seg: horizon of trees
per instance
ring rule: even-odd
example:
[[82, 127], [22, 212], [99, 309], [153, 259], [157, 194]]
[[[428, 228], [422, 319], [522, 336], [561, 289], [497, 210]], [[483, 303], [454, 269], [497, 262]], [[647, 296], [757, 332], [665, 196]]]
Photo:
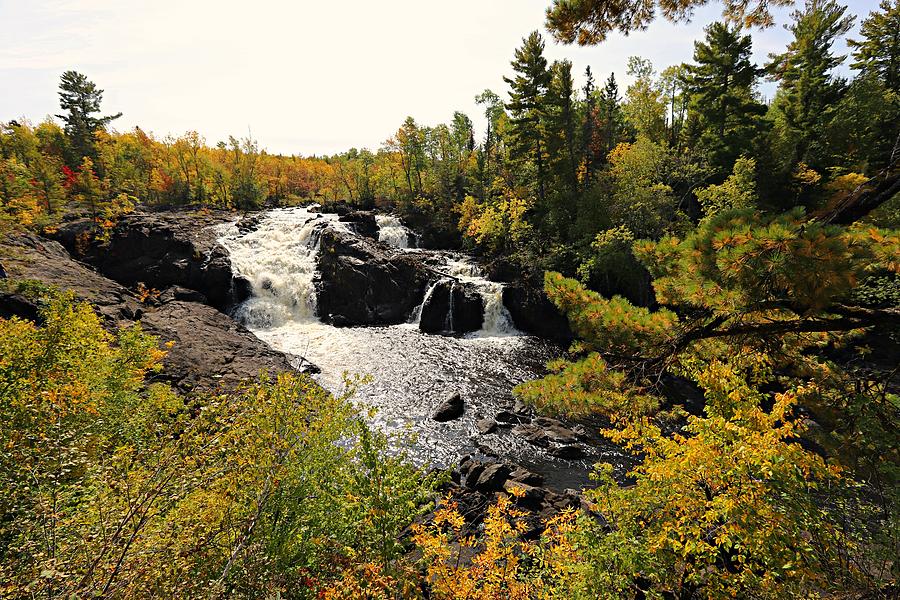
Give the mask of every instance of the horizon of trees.
[[[400, 492], [355, 493], [360, 462], [339, 462], [351, 473], [336, 516], [292, 498], [254, 510], [269, 488], [257, 479], [236, 490], [231, 479], [219, 479], [215, 497], [162, 499], [191, 527], [140, 540], [140, 548], [158, 560], [161, 548], [205, 548], [210, 554], [182, 553], [176, 567], [202, 575], [190, 583], [225, 585], [232, 595], [305, 594], [290, 583], [314, 581], [324, 597], [567, 598], [896, 597], [900, 570], [900, 372], [900, 27], [900, 0], [885, 0], [864, 22], [847, 58], [834, 50], [854, 19], [837, 0], [806, 0], [790, 15], [791, 42], [762, 65], [752, 63], [752, 40], [738, 25], [767, 25], [767, 8], [783, 1], [725, 0], [727, 22], [709, 24], [689, 63], [660, 70], [639, 56], [628, 60], [632, 83], [622, 90], [612, 74], [600, 84], [586, 68], [584, 88], [576, 90], [569, 61], [548, 62], [539, 32], [524, 37], [507, 73], [508, 101], [488, 89], [476, 97], [489, 125], [479, 141], [467, 116], [457, 112], [449, 123], [426, 128], [408, 117], [382, 148], [315, 159], [269, 156], [246, 138], [210, 147], [196, 134], [158, 141], [140, 131], [108, 134], [99, 104], [101, 92], [83, 78], [68, 77], [64, 92], [83, 96], [91, 110], [71, 122], [96, 125], [92, 140], [77, 126], [7, 124], [0, 133], [0, 196], [7, 221], [41, 229], [76, 207], [105, 225], [136, 202], [247, 208], [317, 199], [393, 208], [440, 246], [461, 244], [490, 263], [492, 275], [541, 280], [548, 297], [568, 318], [576, 339], [565, 357], [549, 364], [549, 376], [517, 386], [513, 393], [544, 413], [586, 418], [599, 435], [634, 453], [635, 465], [625, 486], [601, 466], [580, 510], [542, 522], [540, 538], [516, 503], [538, 492], [521, 489], [498, 495], [477, 535], [469, 535], [463, 512], [448, 499], [429, 522], [411, 525], [415, 559], [388, 543], [421, 507], [402, 494], [428, 495], [402, 465], [394, 465]], [[67, 550], [119, 577], [102, 542], [99, 559], [89, 559], [98, 536], [80, 535], [104, 523], [107, 501], [122, 507], [120, 472], [82, 470], [97, 441], [110, 440], [117, 458], [141, 469], [183, 437], [157, 434], [130, 406], [146, 406], [139, 376], [160, 357], [139, 330], [103, 338], [87, 307], [51, 303], [46, 328], [0, 319], [0, 375], [23, 385], [0, 385], [0, 409], [35, 428], [5, 446], [25, 455], [6, 459], [21, 506], [35, 506], [28, 534], [15, 547], [0, 529], [0, 550], [20, 548], [14, 573], [36, 589], [94, 580], [44, 568], [40, 537], [60, 475], [57, 448], [81, 462], [62, 479], [72, 481]], [[654, 15], [629, 9], [658, 6], [675, 21], [704, 0], [557, 0], [548, 13], [551, 29], [568, 41], [596, 43], [609, 31], [641, 28]], [[259, 411], [304, 407], [304, 393], [274, 385], [233, 403], [218, 397], [238, 444], [214, 455], [230, 466], [246, 456], [242, 424], [258, 427]], [[172, 589], [164, 570], [144, 569], [127, 542], [117, 563], [127, 566], [121, 589]], [[293, 534], [297, 517], [343, 550], [324, 556]], [[218, 433], [219, 420], [198, 419], [179, 407], [173, 424]], [[400, 502], [404, 511], [374, 535], [388, 552], [359, 540]], [[184, 472], [188, 483], [207, 473], [188, 445]], [[291, 482], [304, 482], [305, 461], [281, 463]], [[757, 85], [766, 76], [779, 84], [772, 102], [762, 102]], [[20, 485], [33, 458], [44, 486]], [[134, 378], [103, 377], [128, 358]], [[54, 445], [26, 444], [46, 431], [61, 431]], [[224, 531], [238, 553], [206, 545]], [[835, 70], [850, 57], [859, 74], [848, 80]], [[56, 346], [90, 349], [99, 348], [68, 361]], [[77, 411], [82, 404], [110, 417], [99, 423]], [[53, 333], [59, 323], [76, 332], [75, 340]], [[268, 464], [271, 447], [249, 447]], [[70, 413], [65, 390], [80, 392]], [[316, 429], [312, 418], [287, 423]], [[369, 517], [342, 520], [362, 508]], [[265, 553], [244, 552], [254, 540]], [[162, 394], [165, 407], [181, 402]], [[250, 519], [231, 521], [231, 510]]]

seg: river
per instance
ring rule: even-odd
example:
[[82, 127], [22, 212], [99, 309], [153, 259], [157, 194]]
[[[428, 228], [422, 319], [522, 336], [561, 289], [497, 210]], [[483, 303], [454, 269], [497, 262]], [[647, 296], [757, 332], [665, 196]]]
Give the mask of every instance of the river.
[[[335, 215], [314, 213], [300, 207], [267, 211], [255, 230], [242, 233], [235, 224], [222, 227], [220, 242], [229, 250], [234, 269], [252, 283], [253, 296], [235, 310], [235, 316], [273, 348], [304, 357], [322, 369], [316, 380], [335, 393], [342, 391], [345, 374], [368, 375], [371, 381], [360, 387], [353, 399], [361, 407], [375, 409], [373, 423], [388, 433], [413, 434], [412, 439], [403, 434], [398, 439], [414, 462], [439, 467], [454, 466], [463, 454], [494, 454], [543, 474], [551, 488], [576, 487], [586, 484], [590, 465], [603, 459], [618, 462], [617, 451], [604, 445], [589, 445], [587, 458], [575, 461], [558, 459], [505, 429], [486, 435], [479, 434], [475, 422], [513, 405], [512, 387], [545, 374], [545, 363], [563, 352], [556, 344], [517, 332], [502, 302], [502, 285], [485, 279], [474, 261], [460, 253], [414, 249], [416, 239], [394, 216], [378, 216], [379, 240], [401, 252], [429, 253], [428, 261], [442, 265], [442, 270], [475, 285], [483, 297], [485, 315], [481, 330], [464, 336], [420, 333], [415, 311], [406, 324], [382, 327], [333, 327], [316, 318], [315, 276], [319, 234], [324, 227], [347, 228]], [[463, 417], [442, 424], [430, 418], [436, 406], [452, 392], [460, 392], [466, 405]]]

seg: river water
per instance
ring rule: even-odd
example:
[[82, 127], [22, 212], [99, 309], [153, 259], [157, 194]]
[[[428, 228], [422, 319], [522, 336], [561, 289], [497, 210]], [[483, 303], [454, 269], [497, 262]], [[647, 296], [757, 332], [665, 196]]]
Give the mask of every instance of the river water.
[[[474, 423], [481, 418], [490, 417], [513, 404], [512, 387], [545, 374], [545, 362], [562, 354], [559, 346], [516, 331], [502, 302], [502, 284], [487, 281], [468, 257], [454, 252], [414, 250], [415, 238], [395, 217], [379, 216], [379, 239], [399, 251], [426, 253], [429, 264], [438, 264], [441, 270], [475, 285], [484, 299], [485, 316], [481, 331], [463, 336], [433, 335], [419, 332], [415, 312], [408, 323], [394, 326], [339, 328], [320, 322], [316, 316], [315, 276], [318, 236], [324, 227], [348, 228], [333, 215], [313, 213], [301, 207], [268, 211], [255, 230], [243, 234], [234, 223], [222, 228], [220, 242], [229, 250], [234, 269], [252, 283], [253, 297], [235, 310], [235, 316], [273, 348], [304, 357], [322, 369], [316, 380], [335, 393], [342, 390], [345, 375], [368, 375], [371, 381], [359, 388], [353, 400], [361, 406], [375, 409], [373, 423], [389, 433], [410, 432], [414, 437], [399, 440], [415, 462], [440, 467], [454, 466], [463, 454], [494, 454], [518, 463], [544, 475], [552, 487], [573, 487], [585, 484], [590, 464], [609, 459], [610, 450], [591, 446], [587, 459], [574, 461], [555, 458], [504, 429], [489, 435], [480, 435]], [[442, 424], [430, 418], [436, 406], [452, 392], [460, 392], [466, 405], [463, 417]]]

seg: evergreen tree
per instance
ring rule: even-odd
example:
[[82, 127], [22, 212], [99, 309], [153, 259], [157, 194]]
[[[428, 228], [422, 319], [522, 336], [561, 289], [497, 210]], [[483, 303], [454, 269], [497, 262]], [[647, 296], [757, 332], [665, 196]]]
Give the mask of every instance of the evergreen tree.
[[577, 191], [578, 178], [577, 173], [578, 166], [574, 86], [571, 69], [573, 64], [567, 60], [554, 62], [551, 68], [552, 78], [548, 93], [548, 148], [554, 173], [572, 193]]
[[585, 70], [585, 84], [582, 89], [584, 96], [584, 116], [582, 128], [582, 135], [581, 154], [584, 166], [585, 175], [585, 179], [589, 181], [594, 170], [597, 158], [594, 152], [594, 148], [592, 144], [596, 129], [596, 98], [595, 94], [596, 90], [595, 83], [590, 66], [587, 66]]
[[556, 233], [564, 240], [568, 238], [569, 227], [574, 217], [574, 208], [578, 192], [578, 168], [579, 164], [574, 89], [570, 60], [553, 62], [550, 70], [552, 77], [547, 96], [547, 115], [546, 120], [548, 164], [554, 182], [548, 201], [549, 218]]
[[602, 138], [596, 146], [601, 155], [601, 159], [604, 163], [608, 154], [625, 136], [626, 125], [621, 106], [621, 97], [614, 73], [611, 73], [600, 93], [600, 108], [602, 124]]
[[482, 196], [497, 175], [500, 161], [500, 122], [505, 113], [502, 101], [498, 95], [491, 90], [487, 89], [475, 98], [477, 104], [483, 105], [486, 124], [486, 129], [484, 141], [478, 156], [478, 165], [482, 190]]
[[860, 70], [865, 74], [871, 74], [880, 77], [888, 88], [895, 92], [900, 92], [900, 0], [882, 0], [879, 7], [881, 12], [874, 11], [863, 21], [861, 29], [862, 40], [848, 40], [848, 46], [854, 48], [853, 57], [855, 62], [850, 66]]
[[772, 61], [768, 67], [772, 78], [780, 82], [780, 88], [774, 106], [777, 126], [780, 130], [781, 144], [776, 150], [782, 153], [789, 162], [786, 166], [791, 169], [800, 161], [818, 170], [828, 167], [823, 162], [823, 133], [846, 86], [843, 80], [834, 78], [832, 71], [844, 61], [845, 56], [835, 54], [831, 49], [837, 39], [848, 32], [855, 18], [845, 15], [846, 7], [839, 5], [833, 0], [806, 0], [805, 9], [793, 12], [794, 23], [787, 28], [794, 36], [785, 53], [771, 56]]
[[546, 114], [546, 95], [551, 79], [551, 75], [547, 67], [547, 59], [543, 56], [544, 42], [539, 32], [535, 31], [523, 40], [523, 46], [515, 51], [515, 58], [511, 63], [516, 74], [512, 79], [504, 77], [504, 81], [511, 87], [510, 98], [507, 108], [511, 112], [512, 138], [511, 150], [517, 159], [533, 161], [536, 172], [538, 198], [543, 206], [546, 195], [546, 142], [544, 128], [544, 121]]
[[[658, 13], [671, 22], [690, 21], [694, 8], [708, 4], [708, 0], [553, 0], [552, 5], [546, 12], [546, 26], [556, 39], [568, 44], [576, 42], [581, 45], [597, 44], [604, 41], [611, 32], [618, 31], [626, 35], [631, 32], [646, 29]], [[794, 0], [722, 0], [724, 17], [727, 21], [744, 26], [769, 27], [773, 22], [771, 7], [791, 5]]]
[[716, 22], [707, 27], [705, 40], [695, 42], [694, 60], [697, 64], [687, 65], [687, 85], [692, 96], [691, 109], [697, 122], [694, 133], [699, 144], [711, 152], [713, 165], [721, 172], [729, 171], [736, 158], [749, 150], [752, 139], [757, 131], [766, 108], [754, 98], [754, 89], [760, 71], [751, 61], [752, 43], [750, 35], [741, 35], [740, 29]]
[[67, 114], [57, 116], [65, 122], [65, 131], [70, 141], [71, 154], [69, 158], [70, 166], [74, 167], [81, 164], [82, 158], [86, 156], [96, 160], [97, 156], [94, 137], [96, 132], [103, 129], [112, 121], [120, 117], [122, 113], [108, 116], [99, 116], [103, 92], [83, 74], [69, 70], [62, 75], [59, 88], [60, 107]]

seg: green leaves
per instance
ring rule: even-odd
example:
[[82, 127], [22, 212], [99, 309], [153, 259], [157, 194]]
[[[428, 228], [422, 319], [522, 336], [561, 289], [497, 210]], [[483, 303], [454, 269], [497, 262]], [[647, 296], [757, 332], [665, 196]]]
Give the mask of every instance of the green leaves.
[[398, 533], [422, 511], [438, 479], [388, 454], [386, 437], [366, 427], [347, 397], [334, 397], [306, 376], [290, 374], [247, 384], [232, 394], [182, 398], [162, 384], [146, 385], [144, 377], [163, 357], [156, 340], [135, 327], [108, 334], [90, 308], [63, 296], [50, 300], [42, 314], [45, 326], [0, 318], [0, 510], [0, 577], [2, 594], [56, 597], [194, 597], [220, 593], [251, 597], [280, 593], [303, 597], [341, 574], [348, 560], [389, 564], [399, 554]]

